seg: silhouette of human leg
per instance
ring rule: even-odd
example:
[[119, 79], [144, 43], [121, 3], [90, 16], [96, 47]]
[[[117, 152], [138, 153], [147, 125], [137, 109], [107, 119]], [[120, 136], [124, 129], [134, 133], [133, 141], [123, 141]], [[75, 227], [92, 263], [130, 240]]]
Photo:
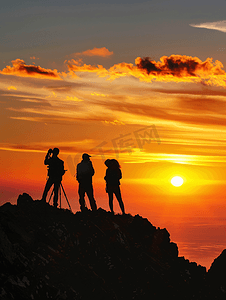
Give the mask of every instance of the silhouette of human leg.
[[57, 207], [58, 205], [58, 197], [60, 185], [61, 181], [55, 181], [54, 184], [54, 196], [53, 201], [54, 207]]
[[112, 213], [114, 213], [113, 208], [113, 192], [109, 191], [108, 193], [109, 199], [109, 206]]
[[45, 202], [46, 202], [46, 199], [48, 192], [53, 184], [53, 183], [52, 179], [48, 178], [48, 179], [45, 186], [43, 193], [42, 198], [41, 200]]
[[125, 214], [124, 202], [123, 204], [121, 193], [120, 188], [118, 185], [116, 188], [115, 186], [114, 192], [117, 199], [119, 203], [119, 205], [123, 214]]
[[93, 189], [92, 185], [91, 187], [89, 187], [86, 191], [90, 204], [92, 211], [98, 210], [97, 209], [97, 207], [96, 202], [94, 198]]
[[79, 202], [81, 211], [85, 211], [87, 208], [86, 209], [85, 198], [85, 189], [80, 183], [79, 186], [78, 190], [79, 198]]

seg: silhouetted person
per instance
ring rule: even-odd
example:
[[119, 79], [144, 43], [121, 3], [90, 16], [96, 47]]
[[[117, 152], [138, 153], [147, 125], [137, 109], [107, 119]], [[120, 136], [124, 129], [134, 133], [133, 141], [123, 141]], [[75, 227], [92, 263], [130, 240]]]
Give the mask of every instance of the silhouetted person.
[[91, 208], [94, 212], [97, 208], [96, 202], [94, 198], [92, 180], [92, 176], [93, 176], [95, 172], [92, 163], [90, 159], [91, 156], [86, 153], [85, 152], [82, 156], [82, 160], [77, 166], [76, 178], [79, 183], [78, 194], [79, 192], [79, 199], [80, 207], [81, 211], [86, 211], [87, 209], [85, 202], [85, 193], [87, 194], [90, 204]]
[[44, 162], [44, 164], [48, 166], [48, 179], [43, 193], [42, 200], [46, 202], [46, 200], [47, 194], [53, 184], [54, 186], [54, 196], [53, 201], [54, 207], [57, 207], [58, 203], [58, 193], [62, 179], [62, 175], [63, 176], [65, 172], [64, 167], [64, 161], [58, 158], [59, 151], [58, 147], [53, 149], [49, 149], [46, 155]]
[[109, 160], [109, 159], [105, 161], [105, 165], [108, 167], [106, 171], [106, 174], [104, 178], [106, 182], [106, 192], [108, 193], [109, 199], [109, 206], [112, 213], [114, 214], [113, 205], [113, 194], [115, 194], [117, 200], [118, 200], [122, 213], [125, 214], [125, 210], [121, 195], [120, 186], [120, 180], [122, 177], [122, 173], [120, 169], [120, 166], [117, 160], [113, 159]]

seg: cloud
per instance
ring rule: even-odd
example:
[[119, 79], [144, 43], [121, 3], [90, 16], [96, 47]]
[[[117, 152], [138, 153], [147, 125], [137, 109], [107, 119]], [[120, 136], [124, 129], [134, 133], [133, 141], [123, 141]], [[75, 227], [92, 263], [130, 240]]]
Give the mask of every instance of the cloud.
[[[21, 144], [5, 143], [0, 143], [0, 149], [3, 150], [13, 151], [24, 152], [29, 152], [46, 153], [47, 149], [50, 148], [51, 142], [44, 142], [40, 143]], [[61, 154], [64, 153], [72, 152], [77, 153], [82, 153], [86, 151], [85, 147], [89, 146], [92, 147], [94, 143], [94, 139], [78, 139], [77, 141], [69, 142], [57, 142], [57, 144], [60, 149]]]
[[32, 60], [38, 59], [36, 60], [40, 59], [34, 56], [29, 58]]
[[160, 62], [156, 62], [147, 57], [142, 59], [139, 56], [136, 60], [136, 64], [138, 68], [145, 71], [148, 75], [152, 75], [156, 77], [161, 76], [170, 76], [178, 78], [195, 77], [203, 77], [211, 75], [225, 75], [225, 71], [222, 70], [223, 66], [220, 61], [212, 62], [212, 58], [207, 58], [203, 63], [199, 58], [195, 57], [178, 55], [171, 55], [170, 57], [164, 56], [160, 58]]
[[[158, 62], [148, 57], [143, 58], [137, 57], [135, 61], [135, 64], [122, 62], [114, 65], [108, 69], [101, 65], [97, 65], [83, 64], [82, 59], [77, 60], [73, 59], [65, 61], [67, 65], [68, 71], [59, 73], [57, 70], [46, 69], [39, 66], [26, 65], [24, 61], [19, 59], [12, 61], [13, 66], [6, 66], [0, 73], [4, 75], [13, 75], [25, 77], [33, 77], [45, 79], [60, 79], [66, 81], [71, 78], [75, 79], [79, 79], [79, 73], [84, 73], [81, 77], [85, 77], [85, 74], [93, 73], [100, 77], [104, 77], [108, 80], [112, 81], [124, 77], [133, 77], [145, 82], [175, 82], [200, 83], [204, 86], [219, 86], [226, 87], [226, 73], [223, 69], [223, 64], [217, 60], [214, 62], [212, 58], [207, 58], [204, 62], [197, 57], [193, 57], [184, 55], [173, 55], [169, 56], [162, 56]], [[64, 92], [71, 89], [72, 82], [69, 84], [64, 86], [58, 87], [58, 91]]]
[[223, 21], [209, 22], [197, 24], [189, 24], [190, 26], [198, 28], [202, 28], [216, 30], [223, 32], [226, 32], [226, 20], [221, 20]]
[[80, 55], [89, 56], [93, 56], [108, 57], [112, 55], [113, 55], [113, 50], [111, 53], [106, 47], [98, 48], [94, 47], [93, 49], [87, 50], [80, 53], [75, 53], [74, 55], [78, 56]]
[[110, 95], [102, 94], [104, 93], [101, 94], [96, 92], [92, 92], [91, 95], [94, 96], [108, 97]]
[[125, 125], [125, 123], [116, 119], [117, 120], [111, 121], [105, 121], [107, 120], [103, 121], [101, 121], [105, 124], [116, 125]]
[[9, 75], [14, 75], [24, 77], [31, 77], [44, 78], [57, 79], [61, 79], [56, 69], [52, 70], [50, 69], [46, 69], [39, 66], [30, 65], [26, 65], [26, 64], [23, 60], [19, 59], [17, 59], [12, 61], [13, 66], [6, 66], [1, 72], [0, 70], [0, 74]]
[[24, 102], [32, 102], [41, 104], [42, 106], [45, 105], [50, 105], [48, 101], [46, 101], [46, 98], [42, 97], [44, 96], [36, 93], [33, 93], [20, 89], [20, 91], [17, 90], [17, 92], [13, 93], [7, 90], [6, 92], [0, 90], [0, 98], [3, 99], [5, 98], [6, 99], [11, 103], [15, 103], [15, 101]]
[[[41, 122], [43, 123], [62, 124], [74, 124], [79, 121], [91, 122], [92, 121], [96, 122], [107, 121], [114, 121], [114, 117], [112, 113], [105, 109], [97, 103], [93, 104], [92, 107], [88, 106], [87, 107], [87, 103], [73, 100], [69, 96], [69, 99], [63, 99], [61, 102], [58, 98], [56, 103], [55, 101], [55, 106], [46, 107], [42, 106], [27, 106], [18, 108], [10, 107], [6, 110], [16, 113], [20, 113], [19, 117], [14, 115], [9, 118], [13, 119]], [[50, 102], [54, 104], [54, 101]]]
[[74, 96], [74, 97], [67, 96], [66, 99], [67, 101], [71, 101], [80, 102], [84, 100], [78, 98]]
[[72, 85], [70, 84], [71, 85], [67, 85], [53, 86], [46, 86], [45, 88], [52, 91], [60, 93], [66, 93], [71, 91], [72, 89]]
[[224, 90], [220, 90], [216, 88], [215, 89], [211, 87], [211, 88], [208, 87], [204, 89], [195, 89], [195, 87], [193, 86], [187, 86], [186, 89], [184, 87], [183, 90], [177, 89], [175, 87], [171, 89], [169, 88], [152, 88], [151, 87], [150, 92], [155, 92], [164, 94], [181, 95], [179, 94], [188, 95], [195, 95], [200, 96], [198, 95], [205, 96], [203, 95], [214, 96], [226, 96], [226, 91]]
[[87, 64], [81, 65], [81, 61], [80, 60], [78, 61], [73, 59], [69, 61], [67, 61], [68, 69], [71, 75], [73, 75], [74, 72], [88, 72], [95, 73], [100, 77], [104, 77], [108, 76], [108, 71], [101, 65], [96, 66], [88, 65]]
[[9, 90], [17, 90], [17, 88], [13, 86], [10, 86], [6, 88]]
[[170, 82], [191, 82], [200, 83], [206, 86], [211, 85], [222, 86], [226, 87], [226, 74], [223, 68], [223, 64], [217, 60], [214, 63], [212, 58], [208, 58], [204, 61], [201, 61], [198, 57], [194, 57], [183, 55], [173, 55], [169, 56], [162, 56], [158, 62], [153, 60], [148, 57], [143, 58], [137, 57], [135, 61], [135, 65], [131, 63], [125, 63], [125, 62], [114, 65], [107, 70], [101, 65], [93, 65], [82, 64], [81, 60], [73, 60], [67, 61], [69, 72], [71, 76], [77, 76], [76, 72], [90, 72], [95, 73], [100, 77], [107, 77], [108, 80], [114, 80], [123, 77], [127, 77], [131, 76], [137, 78], [142, 81], [151, 82], [155, 81]]
[[[213, 98], [199, 97], [181, 97], [174, 97], [178, 105], [165, 106], [161, 107], [151, 102], [147, 104], [138, 102], [133, 103], [129, 102], [109, 101], [102, 103], [102, 110], [107, 109], [115, 113], [115, 115], [120, 115], [120, 120], [124, 120], [126, 124], [132, 123], [135, 124], [135, 120], [138, 119], [140, 123], [144, 121], [152, 120], [164, 122], [175, 122], [179, 124], [193, 125], [210, 126], [220, 126], [222, 127], [226, 125], [226, 117], [222, 114], [224, 107], [224, 102]], [[171, 101], [169, 98], [166, 98], [166, 103]], [[203, 101], [205, 103], [199, 103]]]
[[21, 144], [13, 144], [1, 143], [0, 145], [0, 149], [3, 150], [11, 151], [28, 152], [46, 152], [46, 146], [45, 148], [40, 146], [33, 146]]
[[222, 112], [224, 112], [225, 106], [225, 97], [212, 96], [208, 95], [190, 95], [186, 94], [182, 95], [175, 95], [173, 99], [177, 100], [178, 105], [182, 111], [186, 111], [188, 113], [192, 113], [193, 115], [199, 113], [207, 115], [207, 114], [214, 115], [218, 114], [219, 117], [222, 117]]

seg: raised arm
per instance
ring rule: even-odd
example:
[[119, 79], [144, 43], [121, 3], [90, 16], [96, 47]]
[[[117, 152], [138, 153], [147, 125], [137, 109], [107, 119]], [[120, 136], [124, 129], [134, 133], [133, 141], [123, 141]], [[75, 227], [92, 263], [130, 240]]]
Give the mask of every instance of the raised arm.
[[51, 156], [52, 150], [53, 149], [49, 149], [45, 157], [44, 164], [47, 165], [49, 164], [49, 159], [51, 158], [50, 154]]

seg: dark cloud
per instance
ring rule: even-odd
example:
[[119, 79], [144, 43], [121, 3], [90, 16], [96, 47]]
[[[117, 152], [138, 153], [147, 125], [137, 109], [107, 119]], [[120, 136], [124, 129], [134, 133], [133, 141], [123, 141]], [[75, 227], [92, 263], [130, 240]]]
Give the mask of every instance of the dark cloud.
[[42, 78], [61, 79], [59, 75], [57, 70], [46, 69], [39, 66], [30, 65], [26, 65], [24, 61], [20, 59], [17, 59], [12, 61], [13, 67], [9, 66], [6, 66], [0, 73], [6, 75], [13, 75], [25, 77], [28, 76]]
[[160, 62], [157, 62], [148, 57], [142, 58], [138, 57], [136, 60], [136, 64], [139, 69], [145, 70], [148, 75], [161, 76], [171, 75], [175, 77], [188, 77], [186, 76], [196, 77], [202, 75], [225, 75], [225, 73], [222, 69], [222, 64], [217, 61], [213, 64], [212, 59], [208, 58], [206, 61], [202, 62], [199, 58], [195, 57], [186, 56], [178, 55], [172, 55], [168, 57], [166, 56], [161, 57]]

